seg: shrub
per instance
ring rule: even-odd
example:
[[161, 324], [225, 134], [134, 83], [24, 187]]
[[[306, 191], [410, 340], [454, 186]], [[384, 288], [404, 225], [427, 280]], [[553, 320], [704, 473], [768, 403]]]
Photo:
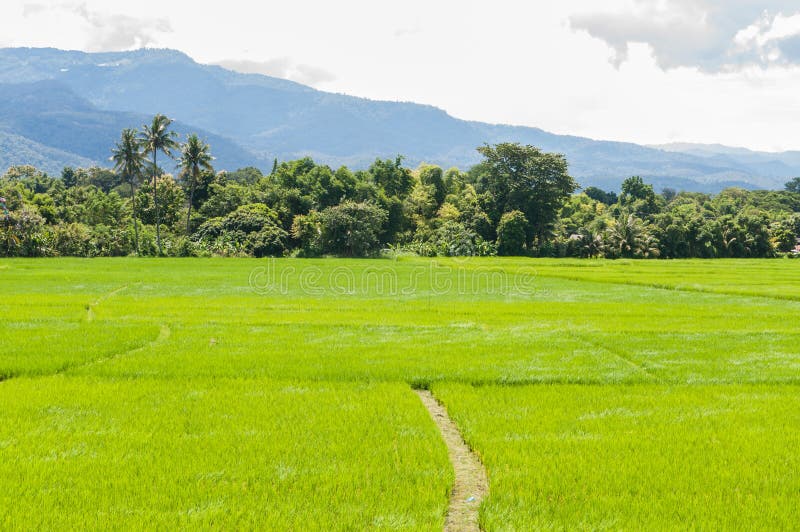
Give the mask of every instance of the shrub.
[[319, 214], [321, 229], [320, 236], [323, 252], [353, 257], [360, 257], [373, 255], [380, 250], [380, 241], [379, 236], [388, 218], [387, 212], [372, 203], [358, 203], [347, 201], [339, 205], [326, 209]]
[[497, 240], [498, 254], [506, 256], [517, 256], [524, 255], [526, 246], [527, 236], [528, 221], [524, 214], [519, 210], [515, 210], [503, 214], [498, 225], [497, 232], [498, 236]]
[[260, 231], [251, 233], [248, 237], [246, 247], [254, 256], [259, 258], [267, 256], [282, 256], [286, 251], [287, 247], [286, 243], [288, 235], [286, 231], [274, 224], [267, 224]]

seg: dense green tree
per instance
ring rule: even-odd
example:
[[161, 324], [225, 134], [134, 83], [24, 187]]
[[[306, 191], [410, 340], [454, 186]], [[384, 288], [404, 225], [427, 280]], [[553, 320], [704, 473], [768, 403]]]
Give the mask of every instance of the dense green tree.
[[584, 189], [584, 194], [590, 198], [594, 200], [609, 206], [615, 204], [618, 200], [617, 194], [612, 191], [607, 192], [597, 187], [591, 186]]
[[589, 228], [583, 228], [576, 234], [571, 237], [578, 247], [579, 256], [586, 258], [593, 258], [601, 256], [605, 251], [606, 245], [602, 234]]
[[[208, 187], [208, 198], [199, 209], [201, 216], [203, 220], [211, 218], [224, 216], [243, 205], [259, 201], [259, 192], [253, 188], [234, 182], [228, 182], [224, 174], [218, 174]], [[269, 203], [272, 205], [277, 201], [273, 201]]]
[[388, 197], [397, 197], [402, 199], [409, 195], [414, 185], [414, 177], [409, 169], [402, 167], [402, 157], [398, 156], [394, 161], [390, 160], [377, 160], [370, 166], [369, 171], [372, 178], [377, 185], [382, 188]]
[[797, 177], [786, 183], [785, 187], [786, 191], [798, 194], [800, 194], [800, 177]]
[[257, 167], [245, 167], [232, 172], [225, 172], [228, 181], [235, 182], [246, 185], [253, 185], [263, 179], [264, 175]]
[[447, 194], [458, 194], [467, 182], [467, 175], [463, 173], [457, 168], [454, 167], [447, 170], [444, 175], [444, 183]]
[[278, 224], [278, 215], [264, 204], [248, 204], [240, 207], [223, 217], [213, 218], [203, 223], [199, 228], [195, 236], [200, 241], [209, 244], [213, 247], [220, 247], [226, 245], [257, 257], [282, 255], [286, 249], [288, 234]]
[[313, 257], [321, 255], [323, 253], [321, 237], [322, 229], [320, 215], [318, 211], [313, 211], [305, 215], [298, 215], [294, 218], [291, 229], [291, 237], [299, 246], [299, 255], [303, 257]]
[[670, 203], [677, 196], [677, 192], [674, 188], [664, 187], [666, 188], [662, 189], [661, 195], [664, 199], [666, 203]]
[[484, 157], [478, 181], [479, 192], [487, 191], [491, 198], [491, 206], [487, 213], [496, 226], [504, 213], [519, 209], [529, 221], [527, 239], [540, 245], [544, 244], [547, 234], [556, 222], [558, 213], [563, 203], [577, 187], [576, 181], [568, 174], [567, 162], [563, 155], [546, 153], [532, 146], [524, 146], [517, 143], [502, 143], [494, 146], [486, 145], [477, 149]]
[[615, 256], [627, 258], [646, 258], [659, 256], [658, 242], [644, 223], [633, 214], [623, 215], [610, 226], [607, 235], [608, 244]]
[[[514, 143], [482, 147], [483, 161], [466, 172], [423, 164], [415, 173], [401, 167], [402, 160], [377, 161], [367, 170], [333, 169], [307, 158], [281, 163], [266, 177], [256, 167], [216, 173], [185, 152], [195, 143], [195, 154], [208, 150], [199, 142], [188, 141], [181, 159], [183, 189], [157, 166], [159, 147], [147, 171], [156, 178], [137, 187], [130, 179], [153, 149], [137, 155], [135, 134], [128, 130], [113, 149], [116, 173], [100, 168], [65, 168], [58, 180], [30, 166], [13, 166], [0, 179], [0, 196], [5, 198], [9, 213], [0, 244], [0, 253], [31, 256], [52, 255], [109, 256], [129, 254], [138, 249], [139, 254], [254, 256], [338, 254], [348, 256], [372, 255], [386, 245], [427, 256], [522, 254], [559, 257], [765, 257], [794, 254], [800, 234], [800, 194], [792, 189], [780, 191], [727, 189], [716, 195], [669, 191], [656, 195], [650, 185], [636, 177], [624, 181], [620, 196], [591, 187], [576, 195], [563, 157]], [[157, 134], [172, 139], [167, 119], [155, 120]]]
[[433, 165], [421, 165], [418, 171], [419, 173], [420, 182], [424, 185], [432, 187], [433, 197], [435, 199], [437, 209], [444, 202], [448, 192], [448, 190], [445, 182], [444, 173], [441, 167]]
[[497, 240], [498, 254], [508, 256], [521, 256], [525, 254], [525, 248], [527, 239], [526, 234], [526, 230], [528, 226], [528, 221], [525, 216], [521, 211], [515, 210], [503, 214], [498, 225], [497, 233], [498, 237]]
[[643, 179], [637, 175], [624, 180], [621, 187], [621, 193], [619, 197], [619, 203], [627, 208], [638, 216], [643, 217], [656, 213], [659, 207], [657, 198], [652, 185], [644, 183]]
[[[144, 182], [139, 189], [137, 200], [141, 219], [144, 223], [156, 226], [157, 220], [167, 228], [178, 230], [177, 224], [183, 220], [181, 215], [185, 204], [185, 192], [170, 174], [158, 176], [155, 189], [150, 182]], [[159, 250], [158, 245], [159, 232], [156, 232], [156, 249], [159, 254], [163, 252], [163, 248]], [[156, 212], [156, 201], [159, 209]], [[183, 233], [182, 228], [179, 229]]]
[[70, 188], [77, 185], [77, 176], [74, 168], [70, 167], [64, 167], [61, 174], [61, 178], [63, 183], [66, 188]]
[[339, 205], [328, 208], [318, 214], [321, 226], [320, 237], [324, 252], [337, 254], [352, 257], [360, 257], [372, 255], [379, 251], [381, 242], [379, 237], [381, 230], [388, 218], [387, 212], [374, 204], [346, 201]]
[[34, 181], [41, 177], [46, 177], [45, 173], [41, 172], [33, 166], [29, 165], [16, 165], [8, 168], [8, 169], [4, 175], [4, 179], [14, 181]]
[[433, 218], [434, 218], [439, 207], [435, 198], [435, 191], [433, 186], [417, 183], [412, 192], [405, 202], [404, 207], [405, 211], [412, 221], [415, 228], [423, 225]]
[[123, 183], [121, 180], [122, 176], [105, 168], [94, 167], [87, 169], [80, 169], [77, 173], [78, 186], [92, 186], [96, 187], [105, 193], [110, 192]]

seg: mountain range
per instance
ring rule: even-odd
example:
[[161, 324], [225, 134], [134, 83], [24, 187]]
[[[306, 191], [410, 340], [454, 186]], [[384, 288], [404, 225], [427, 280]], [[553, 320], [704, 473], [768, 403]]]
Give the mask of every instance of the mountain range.
[[108, 165], [110, 150], [124, 127], [139, 127], [161, 112], [176, 120], [175, 129], [182, 137], [194, 131], [211, 144], [217, 170], [256, 166], [268, 171], [274, 157], [283, 160], [309, 156], [322, 163], [364, 168], [377, 158], [392, 158], [402, 154], [410, 167], [425, 162], [465, 169], [481, 159], [475, 148], [485, 143], [511, 141], [532, 144], [544, 150], [566, 154], [571, 172], [581, 185], [616, 190], [623, 179], [638, 174], [659, 188], [714, 192], [731, 185], [749, 188], [781, 188], [788, 179], [800, 175], [800, 152], [764, 153], [712, 145], [678, 144], [647, 146], [553, 134], [537, 128], [490, 124], [460, 120], [435, 107], [411, 103], [378, 101], [321, 91], [290, 81], [261, 75], [237, 73], [218, 66], [200, 64], [179, 51], [148, 49], [128, 52], [90, 53], [52, 49], [0, 48], [0, 167], [29, 163], [56, 175], [63, 166]]

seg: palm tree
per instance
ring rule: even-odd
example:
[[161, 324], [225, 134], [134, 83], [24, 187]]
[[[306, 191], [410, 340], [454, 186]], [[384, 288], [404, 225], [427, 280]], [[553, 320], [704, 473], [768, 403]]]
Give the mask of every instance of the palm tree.
[[160, 216], [157, 193], [157, 176], [158, 172], [157, 161], [157, 153], [160, 151], [170, 158], [173, 157], [173, 151], [179, 146], [175, 139], [176, 134], [169, 130], [169, 126], [174, 122], [163, 114], [157, 114], [150, 125], [145, 124], [140, 135], [140, 139], [145, 153], [152, 153], [153, 160], [152, 171], [153, 198], [156, 217], [156, 231], [158, 252], [160, 256], [162, 252], [160, 236]]
[[120, 140], [112, 151], [112, 155], [111, 159], [114, 163], [114, 168], [121, 176], [125, 180], [130, 184], [133, 207], [133, 218], [135, 234], [135, 245], [137, 256], [140, 252], [136, 203], [136, 194], [135, 187], [143, 173], [145, 161], [145, 154], [141, 149], [141, 145], [137, 136], [137, 132], [132, 129], [124, 129]]
[[632, 214], [627, 215], [623, 214], [608, 230], [608, 236], [612, 247], [618, 256], [627, 258], [642, 257], [646, 258], [659, 256], [658, 240], [650, 234], [648, 227], [642, 221]]
[[587, 228], [583, 228], [575, 235], [573, 235], [574, 240], [576, 240], [582, 255], [591, 258], [599, 257], [603, 252], [605, 248], [605, 245], [602, 234], [591, 229]]
[[184, 179], [188, 181], [190, 188], [190, 192], [186, 227], [187, 235], [191, 234], [190, 225], [190, 219], [193, 202], [194, 193], [202, 170], [213, 171], [211, 163], [213, 159], [210, 153], [210, 146], [206, 143], [200, 140], [196, 134], [192, 134], [187, 138], [187, 142], [183, 145], [181, 154], [180, 165]]

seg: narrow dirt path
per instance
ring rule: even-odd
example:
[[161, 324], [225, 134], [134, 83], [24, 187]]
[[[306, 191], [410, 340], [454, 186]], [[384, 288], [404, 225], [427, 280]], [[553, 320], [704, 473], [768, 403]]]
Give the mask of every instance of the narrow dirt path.
[[481, 502], [488, 493], [488, 481], [484, 467], [476, 455], [472, 452], [464, 441], [458, 428], [448, 415], [446, 409], [434, 397], [428, 390], [417, 390], [416, 392], [438, 427], [447, 446], [450, 460], [453, 465], [455, 473], [455, 481], [449, 504], [444, 530], [450, 532], [479, 531], [478, 512]]

